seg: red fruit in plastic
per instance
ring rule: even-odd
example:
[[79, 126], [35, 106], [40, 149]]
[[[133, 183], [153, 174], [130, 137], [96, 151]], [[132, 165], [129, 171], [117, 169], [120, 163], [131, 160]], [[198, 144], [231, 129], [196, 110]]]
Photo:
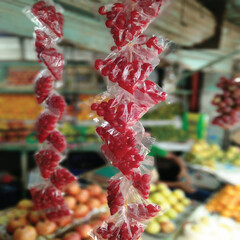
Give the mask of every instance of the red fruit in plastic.
[[53, 185], [57, 188], [61, 190], [68, 185], [73, 182], [77, 180], [77, 178], [70, 173], [67, 169], [63, 168], [59, 168], [54, 171], [55, 172], [51, 175], [50, 179]]
[[60, 131], [54, 130], [56, 131], [51, 132], [47, 139], [54, 147], [55, 148], [60, 152], [62, 153], [66, 148], [67, 147], [67, 143], [64, 135], [59, 132]]
[[53, 88], [54, 79], [51, 74], [47, 75], [43, 74], [42, 77], [40, 74], [37, 78], [34, 89], [37, 100], [40, 105], [49, 95]]
[[49, 110], [56, 115], [59, 116], [59, 120], [61, 119], [63, 114], [65, 111], [66, 107], [66, 103], [63, 97], [60, 95], [53, 93], [55, 94], [50, 95], [48, 99], [47, 98], [46, 103], [47, 105]]
[[56, 168], [61, 159], [61, 157], [55, 150], [51, 149], [44, 149], [37, 152], [34, 157], [39, 167], [42, 177], [47, 179], [48, 178], [49, 178]]
[[30, 194], [31, 192], [32, 199], [35, 204], [35, 208], [36, 210], [47, 209], [59, 206], [63, 206], [64, 204], [64, 199], [61, 192], [60, 192], [53, 186], [44, 187], [43, 184], [42, 186], [38, 186], [30, 189]]
[[133, 218], [136, 220], [141, 221], [145, 221], [153, 217], [154, 217], [160, 212], [161, 208], [161, 207], [155, 204], [146, 204], [142, 203], [140, 204], [134, 203], [132, 203], [128, 205], [127, 212], [129, 217]]
[[33, 5], [31, 11], [38, 19], [42, 24], [49, 28], [52, 32], [56, 34], [57, 37], [62, 38], [63, 34], [63, 29], [64, 19], [62, 14], [56, 12], [56, 8], [53, 6], [47, 6], [46, 2], [42, 1], [39, 2]]
[[39, 29], [36, 29], [35, 32], [35, 47], [37, 54], [37, 56], [41, 63], [41, 61], [40, 56], [41, 52], [47, 48], [50, 48], [52, 45], [52, 40], [51, 38], [46, 32]]
[[68, 216], [72, 214], [71, 210], [65, 205], [57, 207], [56, 207], [52, 209], [47, 210], [46, 212], [46, 216], [49, 220], [53, 221], [54, 220], [58, 220], [63, 217]]
[[43, 112], [38, 118], [36, 123], [36, 127], [37, 137], [39, 142], [42, 143], [47, 139], [50, 134], [54, 129], [58, 120], [57, 116], [54, 115], [49, 112]]
[[101, 6], [98, 11], [100, 15], [105, 15], [107, 12], [107, 8], [105, 6]]
[[62, 75], [64, 64], [64, 58], [62, 54], [57, 52], [55, 48], [48, 48], [50, 49], [46, 49], [41, 52], [40, 57], [41, 59], [47, 67], [48, 69], [58, 81], [62, 79]]

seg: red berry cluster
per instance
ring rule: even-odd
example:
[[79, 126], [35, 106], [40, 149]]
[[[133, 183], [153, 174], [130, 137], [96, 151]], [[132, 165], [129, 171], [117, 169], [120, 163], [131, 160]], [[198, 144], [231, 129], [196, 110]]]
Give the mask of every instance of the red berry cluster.
[[223, 92], [222, 94], [218, 94], [213, 98], [212, 103], [213, 105], [217, 106], [217, 112], [221, 114], [219, 115], [213, 119], [212, 123], [217, 125], [223, 128], [228, 128], [240, 121], [240, 82], [235, 81], [235, 79], [228, 79], [223, 77], [217, 85]]
[[[96, 131], [104, 143], [101, 148], [108, 161], [114, 166], [119, 169], [121, 174], [111, 178], [108, 184], [108, 203], [112, 217], [93, 233], [96, 239], [138, 239], [144, 230], [143, 222], [148, 219], [157, 215], [160, 210], [159, 206], [152, 204], [144, 203], [148, 197], [150, 192], [150, 185], [151, 177], [150, 170], [145, 167], [149, 159], [145, 158], [149, 151], [149, 138], [145, 136], [143, 127], [138, 121], [150, 108], [166, 99], [166, 95], [157, 84], [147, 79], [151, 73], [160, 61], [159, 56], [165, 49], [166, 45], [162, 39], [155, 36], [149, 37], [143, 34], [149, 23], [158, 16], [162, 4], [162, 0], [124, 0], [107, 7], [103, 6], [99, 8], [99, 13], [107, 17], [106, 25], [110, 30], [116, 45], [111, 48], [111, 54], [105, 59], [98, 59], [95, 63], [95, 67], [101, 74], [109, 79], [108, 89], [107, 93], [103, 96], [104, 101], [97, 101], [91, 105], [91, 109], [97, 113], [100, 126], [97, 127]], [[134, 193], [137, 197], [129, 199], [130, 192], [133, 187]], [[127, 204], [131, 204], [128, 209]]]
[[155, 61], [157, 56], [162, 52], [163, 48], [157, 37], [153, 37], [149, 38], [145, 35], [140, 35], [133, 43], [131, 47], [127, 46], [123, 48], [119, 51], [115, 50], [108, 58], [104, 60], [100, 59], [96, 60], [95, 64], [95, 68], [101, 72], [103, 76], [107, 76], [110, 81], [114, 83], [117, 82], [120, 87], [133, 94], [134, 91], [138, 88], [139, 84], [143, 83], [150, 74], [154, 69]]
[[148, 26], [151, 21], [158, 16], [162, 2], [162, 0], [147, 0], [143, 1], [127, 1], [123, 3], [114, 3], [112, 6], [108, 7], [103, 6], [99, 8], [99, 15], [106, 15], [107, 19], [105, 23], [107, 28], [109, 28], [114, 40], [117, 47], [123, 47], [131, 41], [142, 33]]
[[131, 203], [133, 204], [129, 204], [127, 210], [129, 218], [130, 217], [137, 220], [144, 221], [145, 221], [151, 218], [156, 216], [160, 211], [161, 210], [160, 206], [150, 203], [152, 204], [147, 204], [141, 203], [139, 204], [135, 203]]
[[39, 73], [35, 81], [35, 92], [38, 103], [43, 105], [45, 107], [45, 111], [41, 113], [36, 122], [36, 130], [39, 143], [44, 143], [40, 150], [34, 156], [42, 178], [45, 183], [33, 186], [30, 189], [31, 194], [36, 208], [46, 210], [47, 216], [51, 219], [71, 214], [64, 202], [64, 199], [61, 192], [65, 186], [76, 179], [68, 170], [58, 167], [59, 163], [63, 158], [62, 154], [65, 150], [67, 145], [65, 137], [60, 132], [56, 130], [56, 124], [62, 117], [66, 108], [66, 104], [63, 97], [53, 90], [55, 78], [58, 81], [62, 79], [62, 75], [64, 63], [63, 55], [57, 51], [57, 44], [63, 35], [63, 27], [64, 19], [62, 13], [60, 13], [54, 5], [49, 5], [44, 1], [38, 1], [28, 12], [28, 17], [31, 13], [31, 20], [39, 26], [35, 30], [35, 44], [38, 60], [44, 63], [46, 69]]
[[137, 222], [133, 221], [126, 219], [128, 220], [123, 221], [120, 225], [113, 222], [108, 222], [106, 225], [106, 226], [99, 227], [97, 230], [97, 235], [101, 236], [100, 240], [101, 239], [116, 240], [123, 240], [121, 239], [128, 240], [136, 240], [140, 238], [141, 234], [144, 230], [144, 225], [140, 223], [135, 223]]
[[67, 169], [63, 168], [57, 168], [51, 176], [50, 179], [51, 182], [57, 189], [62, 190], [68, 185], [72, 182], [76, 180], [76, 179]]
[[125, 203], [125, 197], [121, 190], [121, 183], [120, 179], [114, 180], [115, 179], [110, 179], [108, 185], [107, 189], [108, 197], [107, 195], [108, 204], [110, 211], [112, 215], [118, 212], [122, 207]]
[[44, 185], [36, 187], [35, 187], [30, 190], [32, 198], [35, 204], [35, 209], [39, 210], [40, 209], [48, 209], [50, 208], [64, 205], [64, 199], [61, 192], [56, 190], [57, 189], [53, 186], [49, 186], [45, 187]]
[[132, 180], [134, 188], [136, 188], [136, 189], [141, 196], [145, 199], [147, 199], [149, 195], [150, 191], [151, 175], [147, 174], [149, 173], [142, 174], [141, 171], [135, 171], [132, 176]]

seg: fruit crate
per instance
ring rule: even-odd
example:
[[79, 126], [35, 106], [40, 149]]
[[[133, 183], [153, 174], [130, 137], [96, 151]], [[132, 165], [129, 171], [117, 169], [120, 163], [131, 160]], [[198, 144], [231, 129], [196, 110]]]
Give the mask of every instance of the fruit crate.
[[177, 235], [178, 235], [181, 230], [183, 225], [185, 222], [196, 208], [201, 204], [196, 201], [192, 201], [190, 205], [185, 208], [185, 211], [178, 215], [178, 216], [176, 219], [172, 220], [172, 223], [174, 223], [176, 227], [174, 231], [171, 233], [162, 233], [162, 232], [155, 234], [150, 234], [145, 232], [144, 234], [147, 236], [151, 236], [152, 240], [154, 237], [154, 239], [171, 240], [175, 239]]

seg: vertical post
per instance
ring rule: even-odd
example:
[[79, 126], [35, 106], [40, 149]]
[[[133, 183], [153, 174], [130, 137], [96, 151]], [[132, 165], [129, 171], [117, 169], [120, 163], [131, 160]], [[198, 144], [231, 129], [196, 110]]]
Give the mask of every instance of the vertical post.
[[27, 152], [26, 150], [22, 150], [21, 153], [21, 179], [23, 191], [23, 197], [26, 197], [27, 181], [27, 176], [28, 178], [27, 171]]
[[222, 144], [224, 150], [227, 150], [230, 145], [230, 139], [231, 133], [229, 129], [224, 129], [224, 132]]

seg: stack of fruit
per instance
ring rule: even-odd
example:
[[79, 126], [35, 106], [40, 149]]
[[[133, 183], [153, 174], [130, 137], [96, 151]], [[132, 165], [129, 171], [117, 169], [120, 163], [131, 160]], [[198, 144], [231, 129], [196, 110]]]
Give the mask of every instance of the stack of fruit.
[[159, 232], [166, 233], [170, 233], [174, 231], [175, 229], [175, 225], [170, 221], [176, 219], [180, 213], [184, 212], [186, 208], [191, 202], [188, 198], [186, 198], [184, 193], [183, 191], [179, 189], [172, 191], [164, 184], [160, 183], [159, 184], [151, 186], [150, 195], [149, 200], [156, 204], [160, 205], [163, 210], [164, 213], [150, 221], [145, 231], [148, 233], [153, 234], [158, 234]]
[[223, 188], [220, 192], [211, 199], [206, 206], [207, 209], [211, 212], [216, 212], [225, 217], [233, 218], [238, 222], [240, 222], [240, 185], [236, 186], [227, 185], [227, 186]]
[[[22, 200], [18, 203], [17, 207], [4, 214], [0, 215], [0, 221], [1, 225], [6, 227], [7, 233], [13, 235], [13, 240], [35, 240], [39, 236], [43, 236], [45, 237], [51, 235], [53, 236], [60, 233], [67, 226], [71, 224], [76, 225], [76, 223], [80, 222], [84, 219], [89, 219], [94, 214], [93, 209], [103, 209], [103, 207], [107, 205], [107, 198], [106, 193], [103, 192], [101, 187], [95, 184], [89, 186], [84, 189], [79, 187], [78, 183], [74, 182], [66, 188], [66, 192], [65, 201], [69, 208], [73, 211], [73, 215], [67, 216], [54, 221], [49, 221], [43, 212], [34, 210], [34, 206], [32, 201], [26, 199]], [[84, 239], [86, 235], [86, 230], [84, 235], [84, 230], [80, 228], [79, 232], [83, 232], [80, 236]], [[96, 215], [100, 213], [100, 211], [95, 211]], [[102, 214], [101, 218], [104, 218], [104, 214]], [[72, 238], [65, 238], [69, 240]]]
[[158, 108], [154, 109], [146, 114], [144, 115], [143, 119], [159, 120], [160, 119], [173, 119], [175, 116], [180, 115], [183, 113], [183, 109], [180, 103], [178, 102], [177, 102], [170, 104], [166, 103], [161, 104]]
[[192, 164], [198, 165], [205, 166], [209, 168], [214, 169], [216, 168], [216, 162], [220, 162], [226, 164], [226, 163], [231, 164], [238, 166], [240, 166], [239, 148], [231, 146], [225, 151], [221, 150], [219, 146], [215, 144], [210, 145], [206, 142], [204, 140], [200, 140], [193, 145], [190, 151], [190, 152], [185, 155], [185, 160]]
[[159, 126], [151, 127], [152, 136], [158, 141], [164, 141], [181, 142], [185, 142], [189, 139], [188, 132], [181, 129], [179, 129], [172, 125], [168, 125], [166, 126]]
[[222, 91], [222, 93], [221, 94], [217, 94], [212, 101], [212, 104], [216, 106], [217, 107], [217, 111], [219, 115], [213, 119], [212, 123], [226, 129], [230, 128], [240, 120], [240, 82], [239, 82], [234, 79], [228, 79], [224, 77], [222, 77], [217, 85]]
[[34, 96], [26, 94], [27, 95], [21, 94], [3, 94], [5, 95], [0, 95], [0, 113], [1, 119], [8, 120], [35, 120], [39, 114], [42, 110], [42, 107], [38, 105], [36, 100]]

